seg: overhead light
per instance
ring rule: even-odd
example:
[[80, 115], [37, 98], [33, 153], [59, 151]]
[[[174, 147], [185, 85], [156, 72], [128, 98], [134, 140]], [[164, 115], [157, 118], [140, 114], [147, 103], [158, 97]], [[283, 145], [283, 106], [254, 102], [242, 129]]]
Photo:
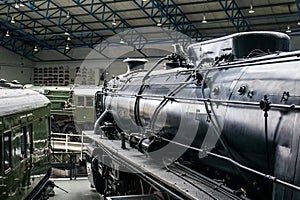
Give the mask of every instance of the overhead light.
[[24, 7], [25, 6], [23, 0], [21, 0], [20, 5], [19, 3], [20, 7]]
[[8, 29], [5, 36], [7, 37], [10, 37], [10, 34]]
[[117, 25], [115, 17], [113, 19], [112, 25], [115, 26]]
[[291, 33], [292, 31], [290, 26], [287, 26], [286, 33]]
[[300, 19], [297, 23], [297, 25], [300, 25]]
[[253, 6], [254, 5], [250, 4], [250, 10], [248, 11], [250, 15], [251, 14], [255, 13], [255, 9], [254, 11]]
[[13, 15], [10, 22], [12, 24], [16, 23], [15, 22], [15, 20]]
[[16, 2], [14, 7], [17, 9], [19, 9], [19, 4]]
[[121, 44], [125, 44], [125, 41], [121, 38], [120, 42]]
[[67, 38], [67, 41], [71, 41], [71, 37], [69, 35]]
[[70, 16], [70, 11], [68, 9], [66, 18], [69, 18]]
[[157, 24], [158, 27], [162, 26], [162, 20], [160, 19]]
[[70, 45], [69, 47], [68, 42], [65, 47], [65, 50], [70, 50]]
[[34, 50], [34, 52], [38, 52], [39, 50], [37, 45], [35, 45]]
[[71, 35], [69, 34], [66, 30], [64, 34], [67, 36]]
[[207, 23], [206, 17], [203, 15], [202, 23]]

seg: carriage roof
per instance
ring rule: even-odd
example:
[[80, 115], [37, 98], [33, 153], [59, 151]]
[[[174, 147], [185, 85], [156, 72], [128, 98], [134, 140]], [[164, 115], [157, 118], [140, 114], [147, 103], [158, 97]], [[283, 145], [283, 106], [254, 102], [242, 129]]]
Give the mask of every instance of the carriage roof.
[[40, 94], [37, 92], [31, 90], [25, 89], [16, 89], [0, 88], [0, 116], [4, 116], [16, 113], [34, 109], [44, 107], [48, 104], [50, 104], [50, 101], [45, 96]]

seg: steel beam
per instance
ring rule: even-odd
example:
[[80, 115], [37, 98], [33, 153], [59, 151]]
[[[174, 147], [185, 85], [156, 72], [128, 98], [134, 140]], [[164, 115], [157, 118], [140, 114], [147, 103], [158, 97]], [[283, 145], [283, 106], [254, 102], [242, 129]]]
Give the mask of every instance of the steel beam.
[[[70, 59], [74, 60], [72, 57], [68, 56], [65, 50], [61, 51], [60, 45], [64, 45], [64, 43], [69, 42], [65, 40], [67, 38], [64, 34], [64, 32], [68, 32], [73, 40], [78, 39], [83, 46], [87, 46], [93, 48], [94, 44], [85, 42], [87, 37], [82, 36], [85, 34], [80, 34], [80, 37], [78, 37], [72, 33], [73, 29], [76, 31], [78, 30], [86, 32], [94, 32], [88, 26], [71, 16], [68, 20], [63, 19], [63, 18], [67, 12], [62, 8], [61, 8], [50, 0], [39, 2], [34, 3], [33, 1], [29, 1], [23, 5], [31, 11], [35, 13], [39, 16], [44, 20], [48, 21], [52, 25], [61, 29], [63, 33], [59, 34], [55, 33], [52, 29], [40, 22], [31, 18], [27, 13], [22, 12], [22, 10], [14, 8], [18, 13], [18, 18], [21, 18], [18, 29], [17, 27], [12, 28], [18, 30], [25, 29], [30, 30], [30, 34], [24, 34], [27, 32], [23, 32], [20, 37], [27, 37], [28, 40], [32, 40], [40, 46], [42, 46], [46, 49], [53, 49], [66, 56]], [[11, 4], [6, 3], [6, 6], [8, 6], [8, 10], [6, 19], [6, 23], [9, 23], [10, 10]], [[104, 40], [103, 36], [96, 32], [92, 36], [97, 37], [97, 41]], [[24, 18], [28, 18], [32, 20], [26, 26], [23, 22]], [[49, 41], [52, 39], [55, 39], [54, 45], [50, 45], [46, 40]], [[46, 7], [46, 12], [44, 13], [40, 12], [40, 7]], [[51, 17], [55, 15], [59, 16], [57, 20], [53, 21]], [[50, 8], [56, 7], [58, 9], [52, 11], [54, 12], [49, 12]], [[73, 21], [76, 21], [77, 27], [73, 28]], [[50, 34], [54, 35], [50, 39], [46, 37]], [[40, 30], [36, 29], [37, 23]], [[57, 40], [61, 40], [63, 42], [56, 42]], [[16, 26], [11, 24], [10, 26]], [[71, 45], [71, 42], [68, 43]], [[16, 1], [19, 2], [19, 0]]]
[[[16, 36], [11, 32], [9, 37], [7, 37], [5, 36], [6, 32], [1, 32], [0, 35], [0, 45], [5, 48], [16, 53], [17, 54], [21, 56], [23, 56], [32, 61], [41, 61], [40, 59], [33, 54], [33, 46], [25, 40]], [[2, 24], [1, 29], [11, 30], [6, 27], [2, 27], [4, 26]]]
[[219, 2], [219, 3], [228, 17], [230, 22], [232, 23], [234, 27], [237, 32], [244, 31], [248, 31], [250, 30], [250, 26], [246, 19], [243, 15], [240, 9], [235, 0], [218, 0]]
[[193, 38], [197, 41], [201, 41], [203, 38], [202, 34], [199, 31], [186, 16], [182, 10], [179, 7], [173, 0], [166, 0], [166, 3], [163, 3], [157, 0], [150, 0], [146, 2], [142, 1], [134, 0], [131, 1], [153, 21], [155, 26], [156, 26], [158, 22], [162, 23], [163, 28], [164, 27], [166, 26], [170, 29], [176, 30]]
[[[20, 17], [21, 19], [19, 22], [19, 26], [18, 26], [14, 24], [10, 24], [10, 20], [9, 22], [10, 17], [7, 17], [5, 21], [1, 18], [2, 23], [6, 24], [7, 30], [10, 30], [11, 34], [13, 31], [16, 35], [15, 39], [19, 39], [22, 44], [22, 38], [27, 43], [31, 43], [31, 50], [26, 50], [26, 48], [19, 48], [24, 50], [25, 51], [21, 53], [17, 51], [17, 49], [13, 47], [10, 50], [15, 51], [19, 54], [23, 54], [21, 55], [29, 58], [29, 56], [33, 54], [33, 47], [36, 45], [40, 46], [38, 47], [43, 47], [47, 49], [53, 49], [69, 58], [69, 59], [73, 59], [73, 58], [67, 55], [56, 47], [49, 45], [45, 40], [38, 38], [37, 38], [36, 34], [39, 33], [35, 28], [35, 26], [37, 23], [41, 25], [43, 24], [33, 19], [30, 23], [26, 25], [22, 22], [25, 15], [28, 19], [29, 18], [31, 17], [27, 14], [23, 13], [22, 10], [20, 10], [16, 8], [13, 8], [18, 11], [19, 15], [15, 17]], [[11, 4], [6, 3], [6, 6], [8, 6], [8, 9], [7, 16], [10, 16], [10, 11], [12, 7]], [[30, 31], [32, 32], [24, 32], [24, 27], [32, 30]], [[26, 6], [31, 9], [33, 9], [33, 7], [30, 3], [30, 5], [24, 4]], [[51, 30], [44, 26], [43, 26], [45, 30]]]
[[[108, 6], [106, 2], [102, 0], [93, 0], [87, 7], [82, 1], [78, 0], [72, 0], [73, 2], [74, 3], [91, 16], [97, 21], [101, 23], [106, 29], [107, 30], [113, 34], [119, 34], [116, 36], [121, 38], [119, 39], [122, 40], [128, 45], [131, 46], [135, 49], [140, 49], [144, 47], [141, 44], [136, 42], [138, 40], [129, 40], [125, 38], [125, 34], [121, 34], [126, 30], [130, 31], [126, 31], [126, 35], [131, 34], [132, 36], [134, 35], [142, 40], [145, 41], [145, 39], [142, 34], [141, 34], [128, 23], [119, 15], [115, 9]], [[98, 47], [96, 48], [98, 52], [102, 52], [110, 43], [105, 42]], [[96, 16], [96, 12], [97, 12], [101, 13], [100, 17]], [[96, 2], [100, 2], [102, 4], [95, 6]], [[112, 24], [113, 20], [116, 20], [116, 25]], [[91, 33], [91, 40], [93, 40], [93, 33]]]

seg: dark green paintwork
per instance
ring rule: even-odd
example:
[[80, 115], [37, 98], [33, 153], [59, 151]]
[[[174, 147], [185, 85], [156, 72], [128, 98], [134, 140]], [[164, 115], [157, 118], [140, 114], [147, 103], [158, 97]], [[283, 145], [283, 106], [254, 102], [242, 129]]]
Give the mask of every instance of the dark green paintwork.
[[[0, 127], [1, 151], [0, 194], [0, 199], [18, 200], [23, 199], [33, 190], [45, 176], [50, 167], [50, 146], [49, 142], [50, 120], [50, 102], [47, 100], [44, 105], [38, 108], [27, 109], [20, 112], [11, 113], [8, 115], [0, 116]], [[4, 165], [4, 156], [5, 152], [4, 147], [4, 135], [11, 135], [11, 165], [6, 171]], [[25, 130], [24, 127], [26, 127], [26, 151], [22, 153], [21, 149], [21, 132]], [[30, 132], [32, 132], [32, 139], [30, 139]]]

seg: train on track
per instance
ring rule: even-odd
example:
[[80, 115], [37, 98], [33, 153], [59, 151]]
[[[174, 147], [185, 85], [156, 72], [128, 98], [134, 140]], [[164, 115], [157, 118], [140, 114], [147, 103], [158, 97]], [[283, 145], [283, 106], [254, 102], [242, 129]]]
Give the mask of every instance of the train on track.
[[0, 94], [0, 181], [0, 199], [18, 200], [23, 199], [47, 199], [49, 193], [54, 186], [48, 180], [51, 174], [50, 153], [50, 144], [49, 140], [50, 134], [50, 102], [45, 96], [31, 90], [21, 88], [19, 83], [7, 83], [1, 79]]
[[143, 70], [144, 59], [127, 60], [130, 71], [104, 83], [102, 91], [96, 94], [96, 110], [98, 118], [93, 132], [85, 133], [90, 141], [87, 154], [87, 166], [91, 185], [107, 199], [232, 199], [254, 199], [293, 200], [300, 199], [300, 145], [299, 118], [300, 102], [300, 51], [290, 52], [290, 39], [286, 34], [274, 32], [244, 32], [190, 45], [185, 51], [176, 44], [175, 52], [158, 60], [150, 70]]

